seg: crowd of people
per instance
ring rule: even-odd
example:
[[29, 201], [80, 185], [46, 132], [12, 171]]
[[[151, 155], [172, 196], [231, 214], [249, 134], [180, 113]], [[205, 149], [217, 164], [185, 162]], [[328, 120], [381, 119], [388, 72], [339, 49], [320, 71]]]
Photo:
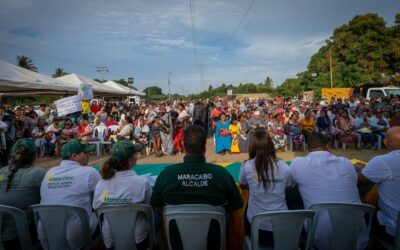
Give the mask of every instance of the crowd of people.
[[[245, 218], [246, 232], [250, 234], [252, 218], [260, 212], [287, 210], [285, 195], [290, 188], [297, 186], [300, 192], [305, 210], [320, 202], [336, 202], [361, 203], [357, 185], [377, 183], [379, 195], [379, 209], [375, 220], [374, 231], [392, 242], [400, 209], [399, 179], [400, 175], [398, 165], [400, 145], [400, 104], [398, 96], [376, 100], [351, 97], [347, 100], [335, 99], [320, 102], [286, 98], [262, 99], [246, 99], [228, 98], [199, 101], [182, 101], [151, 103], [144, 105], [126, 105], [112, 102], [100, 103], [93, 101], [87, 111], [60, 118], [51, 106], [41, 105], [39, 111], [30, 107], [0, 108], [1, 149], [4, 167], [0, 168], [0, 203], [22, 209], [27, 213], [28, 219], [32, 226], [33, 218], [29, 206], [35, 204], [49, 205], [54, 204], [79, 206], [85, 209], [89, 216], [91, 231], [94, 235], [99, 222], [93, 210], [103, 205], [133, 203], [150, 204], [158, 211], [168, 204], [200, 203], [223, 206], [228, 214], [243, 207], [243, 202], [232, 175], [223, 168], [206, 162], [205, 155], [208, 137], [214, 138], [215, 152], [219, 154], [247, 152], [249, 157], [241, 166], [239, 180], [241, 188], [250, 190], [250, 197]], [[154, 188], [150, 186], [148, 179], [137, 175], [131, 168], [135, 166], [140, 152], [150, 145], [157, 156], [185, 152], [184, 162], [166, 167], [157, 178]], [[358, 139], [367, 148], [376, 148], [378, 135], [391, 153], [373, 158], [366, 166], [359, 164], [355, 166], [347, 159], [335, 156], [330, 150], [336, 143], [345, 144], [355, 143], [355, 147], [359, 148]], [[109, 157], [104, 163], [100, 171], [89, 167], [89, 153], [94, 149], [90, 142], [100, 140], [115, 140], [109, 149]], [[319, 249], [328, 249], [330, 244], [329, 219], [322, 216], [318, 220], [314, 244]], [[302, 151], [305, 144], [310, 152], [306, 157], [296, 157], [290, 166], [277, 158], [276, 152], [289, 146]], [[82, 237], [77, 219], [72, 217], [67, 230], [67, 238], [71, 248], [78, 249], [82, 247]], [[2, 237], [7, 247], [14, 249], [18, 242], [16, 230], [10, 218], [6, 218], [3, 225]], [[136, 239], [138, 249], [145, 249], [148, 244], [148, 229], [145, 217], [140, 217], [137, 222]], [[34, 165], [41, 152], [50, 155], [54, 154], [62, 158], [61, 165], [45, 170]], [[262, 244], [273, 245], [271, 224], [267, 222], [261, 225]], [[109, 222], [104, 219], [102, 231], [105, 246], [111, 249], [113, 245]], [[33, 227], [43, 247], [47, 249], [47, 240], [40, 222], [37, 228]], [[359, 247], [364, 249], [368, 241], [368, 233], [360, 233]], [[108, 132], [103, 134], [104, 138], [99, 138], [99, 127], [105, 127]], [[173, 243], [176, 249], [183, 247], [178, 241]], [[210, 243], [209, 248], [214, 249], [217, 245]]]
[[[354, 144], [356, 149], [367, 148], [379, 149], [387, 128], [400, 125], [400, 105], [399, 96], [389, 97], [367, 100], [362, 97], [341, 98], [322, 101], [306, 101], [290, 98], [221, 98], [193, 101], [188, 100], [155, 102], [138, 105], [127, 105], [121, 102], [103, 102], [93, 101], [81, 112], [59, 117], [54, 107], [42, 104], [37, 111], [31, 106], [19, 106], [12, 108], [0, 107], [1, 156], [3, 164], [7, 164], [11, 146], [20, 138], [33, 138], [39, 153], [59, 156], [62, 145], [72, 139], [80, 139], [86, 142], [124, 138], [140, 143], [152, 149], [157, 157], [183, 152], [183, 131], [189, 124], [196, 124], [204, 127], [209, 137], [214, 136], [215, 152], [219, 154], [232, 153], [245, 153], [248, 149], [248, 139], [256, 129], [263, 129], [269, 133], [277, 150], [304, 150], [308, 140], [308, 135], [314, 131], [321, 131], [328, 135], [332, 146], [336, 147]], [[105, 138], [99, 138], [99, 127], [106, 128], [106, 133], [101, 133]]]
[[[26, 212], [31, 232], [40, 242], [44, 249], [48, 249], [48, 239], [40, 219], [36, 228], [29, 205], [68, 205], [84, 208], [88, 214], [90, 231], [94, 238], [99, 232], [99, 223], [102, 223], [101, 231], [104, 244], [108, 250], [114, 247], [111, 224], [108, 218], [99, 219], [93, 210], [105, 205], [142, 204], [151, 205], [154, 209], [157, 231], [160, 226], [160, 211], [167, 205], [190, 204], [205, 204], [224, 207], [228, 217], [234, 211], [242, 208], [244, 203], [233, 177], [225, 168], [206, 162], [205, 156], [207, 141], [205, 129], [198, 125], [189, 125], [184, 131], [183, 144], [185, 151], [183, 163], [170, 165], [163, 170], [152, 188], [147, 178], [137, 175], [134, 171], [139, 155], [144, 146], [123, 138], [112, 145], [109, 158], [105, 161], [99, 172], [94, 168], [87, 167], [89, 160], [89, 152], [95, 148], [79, 139], [70, 140], [61, 149], [62, 163], [47, 170], [35, 166], [36, 146], [32, 138], [21, 138], [13, 145], [9, 166], [0, 168], [0, 204], [16, 207]], [[307, 156], [293, 159], [291, 166], [277, 158], [276, 151], [272, 138], [262, 129], [256, 129], [249, 139], [249, 157], [240, 168], [239, 180], [240, 188], [249, 190], [249, 200], [245, 218], [246, 234], [250, 236], [252, 219], [257, 214], [269, 211], [284, 211], [290, 209], [285, 196], [291, 188], [299, 188], [303, 206], [295, 209], [310, 209], [313, 205], [324, 202], [344, 202], [354, 204], [361, 204], [358, 186], [373, 183], [377, 184], [379, 195], [378, 213], [374, 216], [373, 234], [393, 243], [396, 230], [396, 222], [400, 209], [400, 196], [399, 189], [400, 171], [398, 164], [400, 157], [400, 127], [396, 126], [388, 129], [384, 143], [390, 152], [373, 158], [367, 165], [361, 164], [353, 165], [348, 159], [336, 156], [330, 152], [330, 138], [323, 132], [311, 132], [308, 136], [308, 148], [310, 152]], [[313, 244], [318, 249], [330, 249], [331, 242], [330, 219], [326, 212], [316, 217], [316, 226]], [[82, 233], [79, 218], [72, 214], [67, 220], [66, 239], [71, 249], [82, 249], [85, 237]], [[148, 223], [144, 215], [137, 217], [135, 235], [131, 235], [127, 232], [126, 237], [134, 237], [138, 249], [147, 249], [150, 240]], [[2, 238], [6, 249], [18, 249], [19, 244], [17, 231], [10, 217], [5, 216], [3, 220]], [[270, 222], [266, 221], [261, 224], [259, 232], [260, 245], [274, 246], [273, 228]], [[219, 249], [221, 240], [217, 223], [211, 223], [207, 242], [207, 249]], [[359, 230], [358, 249], [365, 249], [368, 244], [370, 235], [365, 225]], [[184, 249], [181, 240], [176, 236], [171, 238], [172, 249]], [[230, 227], [230, 219], [225, 226]], [[175, 224], [174, 233], [178, 232]]]

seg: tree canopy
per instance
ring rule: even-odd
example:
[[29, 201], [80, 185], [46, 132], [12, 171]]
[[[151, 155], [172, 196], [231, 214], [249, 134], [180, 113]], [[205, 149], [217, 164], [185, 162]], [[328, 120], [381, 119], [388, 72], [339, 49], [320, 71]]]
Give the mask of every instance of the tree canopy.
[[24, 55], [20, 56], [18, 56], [16, 57], [17, 63], [18, 66], [35, 72], [38, 72], [38, 69], [34, 64], [32, 59]]
[[[307, 70], [298, 74], [301, 88], [305, 90], [314, 90], [318, 94], [322, 87], [330, 87], [329, 49], [332, 53], [333, 73], [333, 81], [334, 87], [351, 87], [356, 83], [381, 83], [387, 85], [400, 85], [400, 13], [395, 16], [395, 26], [387, 27], [384, 19], [375, 14], [369, 13], [364, 15], [358, 15], [354, 17], [348, 23], [336, 28], [329, 40], [326, 40], [325, 45], [320, 48], [319, 51], [312, 56], [307, 67]], [[316, 73], [316, 77], [312, 76]]]

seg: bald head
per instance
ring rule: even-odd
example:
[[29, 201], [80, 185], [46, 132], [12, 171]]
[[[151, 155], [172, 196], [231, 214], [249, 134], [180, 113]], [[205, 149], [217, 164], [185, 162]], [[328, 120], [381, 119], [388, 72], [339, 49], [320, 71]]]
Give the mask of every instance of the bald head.
[[396, 127], [391, 127], [391, 128], [387, 130], [386, 139], [386, 143], [388, 148], [392, 150], [395, 150], [400, 149], [400, 126], [394, 126]]

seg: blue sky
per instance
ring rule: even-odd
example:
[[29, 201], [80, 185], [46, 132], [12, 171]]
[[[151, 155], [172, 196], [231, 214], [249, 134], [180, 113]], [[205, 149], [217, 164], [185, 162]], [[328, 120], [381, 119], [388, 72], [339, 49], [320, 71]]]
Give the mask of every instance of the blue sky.
[[[222, 83], [237, 85], [241, 82], [261, 82], [269, 75], [276, 84], [305, 70], [311, 55], [315, 53], [331, 35], [335, 28], [347, 22], [355, 15], [370, 12], [377, 13], [385, 19], [388, 25], [393, 25], [395, 14], [400, 11], [400, 0], [256, 0], [237, 30], [237, 26], [253, 0], [194, 0], [197, 60], [194, 52], [191, 16], [189, 0], [70, 0], [66, 1], [52, 0], [1, 0], [0, 5], [0, 59], [15, 64], [17, 54], [31, 57], [41, 73], [51, 75], [58, 66], [69, 72], [75, 72], [93, 78], [101, 78], [94, 67], [99, 66], [108, 66], [109, 72], [105, 74], [105, 79], [116, 79], [134, 77], [136, 86], [140, 91], [149, 86], [156, 85], [163, 88], [164, 92], [168, 92], [168, 72], [171, 72], [172, 92], [186, 93], [195, 93], [205, 89], [210, 85], [218, 86]], [[203, 72], [203, 80], [201, 76], [201, 67]]]

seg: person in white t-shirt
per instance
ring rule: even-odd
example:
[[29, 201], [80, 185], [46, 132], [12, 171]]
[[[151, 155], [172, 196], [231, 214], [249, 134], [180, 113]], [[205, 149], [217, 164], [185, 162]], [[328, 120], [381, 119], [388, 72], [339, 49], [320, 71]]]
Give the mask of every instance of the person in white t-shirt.
[[[128, 140], [121, 140], [112, 146], [110, 151], [111, 157], [104, 163], [100, 173], [103, 179], [98, 182], [94, 193], [93, 208], [96, 209], [101, 206], [105, 205], [128, 204], [150, 204], [151, 188], [148, 180], [144, 177], [138, 176], [131, 168], [135, 166], [138, 158], [138, 153], [142, 151], [144, 147], [142, 144], [133, 144]], [[147, 249], [148, 243], [148, 224], [146, 219], [143, 215], [139, 214], [136, 223], [135, 236], [137, 249]], [[102, 232], [105, 245], [110, 250], [113, 246], [112, 235], [109, 223], [105, 217], [102, 227]], [[127, 231], [126, 237], [130, 237]]]
[[[357, 187], [358, 177], [354, 166], [349, 160], [343, 157], [337, 157], [330, 152], [329, 145], [330, 140], [322, 132], [313, 132], [309, 137], [308, 147], [311, 152], [305, 157], [296, 157], [292, 162], [290, 168], [292, 177], [295, 183], [297, 183], [304, 205], [304, 209], [308, 209], [314, 204], [326, 202], [332, 202], [361, 203]], [[316, 228], [314, 242], [314, 246], [321, 250], [330, 249], [331, 237], [331, 228], [329, 215], [326, 211], [322, 211], [316, 218]], [[358, 249], [364, 249], [368, 243], [368, 235], [367, 228], [365, 227], [361, 231], [358, 243]]]
[[[89, 160], [88, 152], [94, 151], [94, 147], [80, 140], [71, 140], [61, 148], [62, 161], [60, 165], [52, 168], [48, 171], [41, 184], [40, 195], [41, 193], [41, 205], [66, 205], [82, 207], [87, 211], [90, 224], [91, 233], [94, 234], [96, 230], [98, 222], [95, 214], [92, 209], [92, 197], [96, 184], [101, 178], [98, 172], [93, 167], [87, 167]], [[83, 247], [83, 241], [80, 223], [81, 223], [77, 216], [71, 216], [68, 220], [66, 234], [67, 241], [71, 249], [79, 249]], [[38, 237], [44, 249], [48, 248], [47, 242], [40, 222], [38, 228]]]
[[379, 225], [374, 226], [374, 232], [378, 233], [384, 239], [390, 242], [393, 242], [396, 230], [397, 218], [400, 211], [400, 131], [400, 127], [396, 126], [389, 129], [384, 140], [384, 143], [391, 152], [390, 153], [372, 158], [365, 167], [361, 165], [357, 166], [359, 170], [363, 170], [359, 174], [360, 183], [365, 183], [372, 182], [377, 184], [379, 196], [379, 202], [378, 204], [379, 208], [377, 214], [377, 221]]
[[[264, 212], [271, 211], [288, 210], [285, 199], [285, 192], [292, 184], [292, 180], [289, 167], [285, 162], [277, 159], [274, 145], [272, 140], [268, 134], [261, 130], [257, 130], [249, 139], [249, 159], [243, 163], [240, 169], [240, 174], [239, 181], [242, 188], [249, 189], [249, 202], [245, 222], [246, 228], [246, 232], [250, 237], [251, 229], [251, 221], [255, 215]], [[261, 224], [259, 234], [260, 244], [271, 246], [273, 245], [273, 236], [271, 223], [266, 221]]]

